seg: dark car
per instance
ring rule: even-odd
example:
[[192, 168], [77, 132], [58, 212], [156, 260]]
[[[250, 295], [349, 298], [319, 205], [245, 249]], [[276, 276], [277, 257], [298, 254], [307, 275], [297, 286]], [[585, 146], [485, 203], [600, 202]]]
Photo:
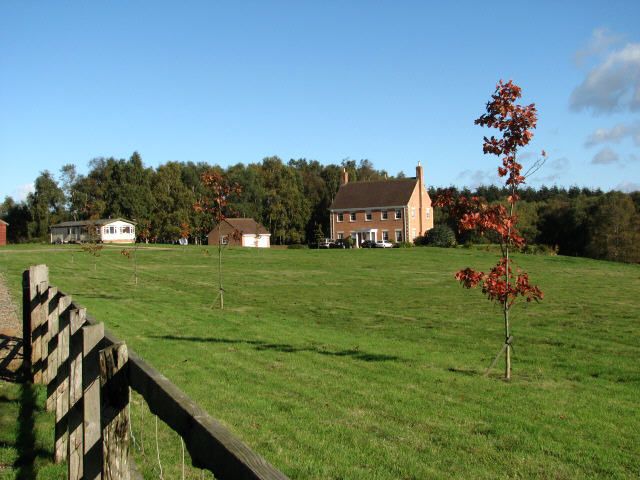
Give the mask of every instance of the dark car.
[[375, 241], [369, 240], [365, 240], [361, 242], [360, 247], [363, 248], [376, 248]]
[[331, 248], [343, 249], [350, 248], [350, 244], [344, 239], [336, 239], [330, 247]]

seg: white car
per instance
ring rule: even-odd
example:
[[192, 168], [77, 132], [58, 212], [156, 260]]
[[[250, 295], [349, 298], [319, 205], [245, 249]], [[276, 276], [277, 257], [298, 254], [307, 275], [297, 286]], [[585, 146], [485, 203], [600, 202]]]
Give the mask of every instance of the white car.
[[381, 240], [375, 242], [375, 248], [392, 248], [393, 246], [393, 244], [391, 242], [383, 240]]

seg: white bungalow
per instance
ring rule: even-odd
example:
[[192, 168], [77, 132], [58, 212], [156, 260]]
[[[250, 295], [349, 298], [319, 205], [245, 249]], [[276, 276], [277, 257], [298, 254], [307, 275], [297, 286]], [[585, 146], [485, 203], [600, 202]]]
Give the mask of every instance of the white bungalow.
[[[64, 222], [51, 226], [51, 231], [50, 235], [51, 243], [79, 243], [94, 240], [104, 243], [134, 243], [136, 238], [135, 229], [135, 222], [119, 218], [115, 219], [106, 219], [75, 221]], [[95, 229], [95, 235], [89, 235], [89, 228]]]

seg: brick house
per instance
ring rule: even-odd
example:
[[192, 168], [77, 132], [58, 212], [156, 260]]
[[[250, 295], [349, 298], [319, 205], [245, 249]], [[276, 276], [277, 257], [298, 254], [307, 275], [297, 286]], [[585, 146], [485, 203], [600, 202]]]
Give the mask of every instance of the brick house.
[[7, 243], [7, 229], [8, 223], [0, 219], [0, 246], [2, 245], [6, 245]]
[[349, 182], [348, 173], [343, 169], [340, 187], [330, 208], [330, 222], [331, 238], [337, 239], [351, 237], [358, 246], [363, 240], [386, 240], [393, 242], [412, 241], [433, 227], [433, 211], [430, 198], [423, 180], [423, 169], [419, 162], [416, 168], [416, 177], [400, 179], [366, 182]]
[[222, 221], [220, 230], [216, 226], [208, 235], [208, 245], [216, 245], [220, 242], [224, 245], [264, 248], [270, 248], [270, 234], [263, 225], [250, 218], [228, 218]]

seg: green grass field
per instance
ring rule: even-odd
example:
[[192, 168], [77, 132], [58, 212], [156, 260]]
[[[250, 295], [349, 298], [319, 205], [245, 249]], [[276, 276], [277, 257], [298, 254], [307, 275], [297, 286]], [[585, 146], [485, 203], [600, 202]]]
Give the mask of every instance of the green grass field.
[[[140, 284], [133, 285], [132, 264], [117, 248], [105, 248], [94, 272], [93, 258], [74, 247], [12, 247], [0, 249], [0, 267], [18, 296], [21, 271], [30, 264], [47, 263], [52, 283], [76, 299], [131, 347], [273, 464], [293, 479], [562, 478], [637, 478], [640, 474], [640, 267], [566, 257], [516, 256], [516, 260], [545, 291], [544, 303], [516, 306], [512, 313], [515, 342], [513, 382], [502, 382], [500, 367], [487, 379], [481, 375], [501, 346], [503, 338], [500, 308], [486, 301], [479, 292], [461, 289], [452, 276], [457, 269], [468, 266], [487, 269], [497, 261], [494, 254], [472, 250], [423, 248], [383, 250], [274, 250], [230, 249], [225, 252], [225, 311], [210, 308], [216, 297], [216, 255], [202, 247], [142, 249], [138, 253]], [[158, 477], [153, 417], [143, 409], [140, 397], [134, 396], [132, 413], [138, 460], [147, 477]], [[161, 425], [159, 439], [165, 478], [179, 478], [180, 439]], [[189, 470], [187, 478], [200, 478], [199, 473]]]

